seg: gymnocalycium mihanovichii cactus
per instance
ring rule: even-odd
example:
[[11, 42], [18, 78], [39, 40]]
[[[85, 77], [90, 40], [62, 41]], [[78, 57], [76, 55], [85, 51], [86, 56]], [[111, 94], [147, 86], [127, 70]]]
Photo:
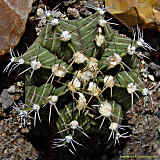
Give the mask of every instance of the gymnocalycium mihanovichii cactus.
[[76, 146], [81, 146], [82, 144], [74, 138], [85, 136], [84, 137], [89, 138], [90, 133], [94, 132], [101, 133], [105, 133], [110, 136], [105, 139], [111, 140], [112, 139], [114, 143], [119, 143], [119, 138], [124, 138], [128, 137], [127, 133], [118, 132], [127, 126], [120, 125], [124, 114], [132, 106], [140, 95], [141, 97], [144, 90], [144, 86], [139, 77], [136, 61], [136, 48], [139, 47], [150, 48], [143, 40], [143, 35], [141, 35], [139, 29], [138, 40], [135, 40], [135, 34], [133, 40], [117, 32], [110, 27], [109, 22], [104, 19], [104, 10], [97, 10], [97, 12], [89, 17], [76, 20], [62, 20], [56, 19], [53, 15], [49, 15], [48, 19], [49, 23], [43, 28], [39, 36], [25, 54], [17, 57], [11, 51], [11, 61], [4, 70], [10, 73], [20, 65], [24, 65], [26, 67], [24, 71], [19, 74], [20, 75], [25, 73], [25, 104], [29, 107], [26, 107], [25, 114], [21, 112], [21, 114], [23, 121], [32, 111], [34, 114], [34, 127], [37, 121], [41, 121], [41, 117], [39, 111], [41, 107], [49, 107], [48, 123], [51, 123], [54, 118], [52, 114], [54, 110], [59, 118], [55, 121], [61, 137], [53, 142], [53, 148], [63, 147], [67, 147], [70, 152], [74, 154], [76, 150]]

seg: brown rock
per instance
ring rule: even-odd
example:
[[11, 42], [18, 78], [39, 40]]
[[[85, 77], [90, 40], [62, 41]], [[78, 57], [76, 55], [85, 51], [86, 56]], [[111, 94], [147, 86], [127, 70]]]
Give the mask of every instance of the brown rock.
[[120, 22], [128, 27], [136, 26], [137, 24], [141, 26], [143, 28], [149, 28], [158, 29], [160, 32], [160, 18], [159, 20], [160, 14], [160, 9], [159, 11], [160, 5], [160, 1], [158, 0], [105, 0], [105, 5], [107, 9], [108, 12], [112, 14], [115, 18], [117, 18]]
[[28, 16], [29, 12], [31, 11], [32, 5], [33, 0], [0, 0], [0, 55], [2, 55], [6, 53], [9, 49], [10, 47], [13, 48], [19, 41], [24, 32], [25, 28], [25, 26]]

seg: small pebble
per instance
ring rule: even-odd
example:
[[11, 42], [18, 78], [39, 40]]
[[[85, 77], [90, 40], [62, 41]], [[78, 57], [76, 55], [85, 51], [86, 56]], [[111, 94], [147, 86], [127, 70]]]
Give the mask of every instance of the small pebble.
[[15, 85], [11, 85], [8, 89], [8, 93], [15, 93], [16, 91], [16, 86]]
[[17, 139], [17, 141], [19, 144], [23, 144], [24, 142], [24, 138], [21, 137]]
[[29, 133], [29, 129], [27, 128], [23, 128], [19, 131], [23, 134], [25, 134]]
[[2, 106], [5, 110], [6, 109], [12, 105], [14, 101], [13, 97], [10, 95], [9, 96], [8, 89], [3, 89], [2, 93], [1, 94]]
[[6, 133], [2, 133], [1, 136], [4, 137], [6, 136]]

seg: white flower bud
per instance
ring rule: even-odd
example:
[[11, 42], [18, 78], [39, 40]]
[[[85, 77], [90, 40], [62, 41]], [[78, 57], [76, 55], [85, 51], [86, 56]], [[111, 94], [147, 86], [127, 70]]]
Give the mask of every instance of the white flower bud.
[[71, 137], [73, 136], [69, 135], [65, 137], [65, 139], [66, 143], [71, 143], [73, 138]]
[[109, 75], [110, 76], [106, 75], [104, 79], [104, 84], [107, 89], [107, 87], [112, 88], [114, 85], [114, 80], [113, 76]]
[[48, 99], [49, 104], [52, 104], [50, 105], [56, 104], [56, 103], [58, 100], [58, 96], [49, 96]]
[[119, 63], [123, 60], [122, 59], [119, 54], [117, 54], [115, 53], [114, 55], [107, 58], [107, 61], [109, 65], [108, 68], [109, 69], [113, 68], [119, 64], [121, 64]]
[[81, 84], [81, 82], [77, 79], [79, 78], [74, 78], [74, 80], [70, 81], [68, 84], [68, 88], [72, 91], [74, 92], [80, 88]]
[[109, 127], [110, 130], [114, 130], [114, 131], [118, 130], [119, 125], [117, 124], [119, 123], [111, 122], [110, 126]]
[[106, 25], [107, 21], [103, 19], [100, 19], [99, 21], [99, 25], [102, 27], [104, 27]]
[[67, 31], [63, 31], [61, 35], [61, 40], [67, 42], [65, 41], [69, 41], [71, 38], [71, 34]]
[[88, 91], [92, 94], [90, 95], [97, 96], [101, 93], [99, 92], [101, 92], [96, 83], [92, 82], [89, 83]]
[[41, 107], [37, 104], [33, 104], [32, 110], [33, 108], [34, 111], [38, 111], [40, 108]]
[[77, 105], [76, 106], [79, 111], [80, 111], [86, 108], [87, 104], [86, 98], [85, 97], [83, 93], [78, 92], [79, 96], [79, 99], [77, 101]]
[[136, 91], [136, 85], [133, 84], [135, 83], [129, 83], [127, 87], [127, 89], [128, 93], [132, 94], [133, 93]]
[[112, 114], [112, 105], [106, 101], [102, 102], [100, 105], [99, 112], [102, 116], [106, 117], [110, 117]]
[[34, 70], [38, 70], [41, 66], [41, 65], [40, 61], [33, 60], [32, 62], [31, 60], [31, 68]]
[[23, 60], [22, 58], [18, 60], [19, 65], [20, 64], [24, 64], [25, 60], [24, 62], [24, 58]]
[[77, 77], [78, 78], [84, 82], [84, 83], [87, 82], [92, 78], [93, 78], [93, 73], [91, 71], [87, 70], [85, 71], [79, 71], [76, 73]]
[[67, 71], [66, 67], [60, 64], [56, 64], [52, 66], [52, 72], [55, 76], [60, 77], [64, 77]]
[[79, 126], [79, 125], [78, 121], [74, 120], [72, 121], [71, 121], [69, 125], [70, 125], [70, 128], [73, 129], [73, 130], [78, 128]]
[[95, 41], [97, 46], [100, 47], [102, 47], [100, 46], [104, 43], [105, 37], [103, 35], [99, 34], [97, 35], [96, 36]]
[[15, 61], [15, 57], [12, 57], [10, 60], [10, 62], [14, 62]]
[[51, 24], [54, 26], [58, 25], [59, 24], [59, 20], [56, 18], [55, 18], [51, 20]]
[[89, 59], [81, 53], [79, 52], [75, 52], [73, 56], [74, 58], [74, 62], [78, 64], [85, 62], [85, 61]]

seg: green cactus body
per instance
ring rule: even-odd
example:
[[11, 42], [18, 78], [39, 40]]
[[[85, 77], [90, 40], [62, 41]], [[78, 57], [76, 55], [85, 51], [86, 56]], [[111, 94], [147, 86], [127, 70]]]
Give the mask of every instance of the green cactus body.
[[[80, 126], [89, 134], [91, 132], [98, 130], [101, 120], [104, 118], [96, 119], [99, 116], [105, 117], [104, 124], [106, 120], [121, 123], [123, 110], [127, 110], [131, 106], [131, 102], [130, 98], [125, 98], [131, 96], [127, 91], [127, 86], [129, 83], [133, 83], [137, 84], [139, 93], [142, 93], [143, 85], [138, 78], [137, 66], [135, 66], [136, 56], [132, 56], [128, 55], [128, 46], [132, 43], [131, 39], [114, 31], [107, 22], [102, 28], [99, 24], [100, 19], [103, 17], [97, 13], [89, 17], [77, 20], [60, 20], [58, 26], [46, 25], [34, 43], [23, 56], [17, 58], [17, 62], [20, 58], [24, 59], [26, 66], [30, 66], [32, 61], [36, 59], [41, 63], [41, 67], [35, 71], [31, 77], [29, 71], [26, 75], [25, 98], [28, 105], [37, 104], [42, 107], [48, 103], [47, 98], [52, 95], [58, 96], [58, 102], [55, 103], [58, 109], [59, 114], [59, 118], [56, 123], [59, 130], [60, 131], [64, 130], [68, 123], [74, 120], [78, 121]], [[111, 116], [107, 116], [107, 112], [101, 115], [99, 111], [101, 103], [107, 100], [112, 106]], [[114, 85], [107, 84], [106, 87], [103, 81], [106, 75], [113, 75]], [[65, 132], [60, 133], [63, 137], [71, 131], [69, 129]], [[102, 129], [98, 131], [108, 132], [108, 128], [104, 129], [104, 125], [102, 125]], [[37, 80], [41, 81], [43, 78], [43, 81], [37, 85]], [[68, 40], [64, 37], [63, 33], [68, 36]], [[69, 93], [72, 98], [66, 98]], [[110, 95], [110, 90], [112, 90], [112, 98]], [[43, 74], [38, 74], [39, 71]], [[61, 64], [61, 68], [57, 68], [60, 66]], [[66, 104], [60, 104], [64, 102]]]

